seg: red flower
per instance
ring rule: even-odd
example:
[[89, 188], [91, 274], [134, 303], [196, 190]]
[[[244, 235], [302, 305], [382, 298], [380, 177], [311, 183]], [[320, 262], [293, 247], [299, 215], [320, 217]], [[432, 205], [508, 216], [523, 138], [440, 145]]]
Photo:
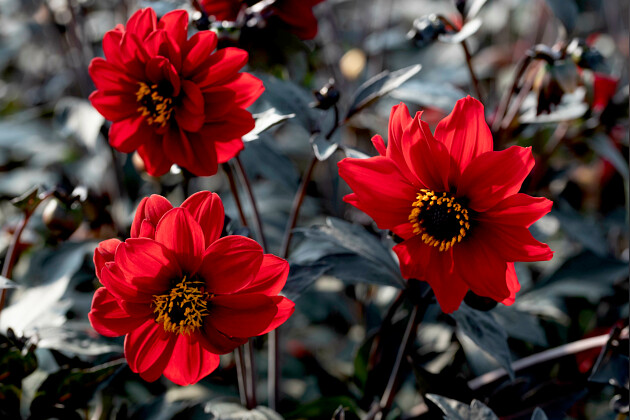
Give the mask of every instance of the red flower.
[[[271, 16], [276, 16], [288, 26], [288, 30], [303, 40], [309, 40], [314, 38], [317, 33], [317, 20], [312, 12], [312, 8], [324, 0], [276, 0], [274, 4], [270, 7]], [[236, 21], [241, 8], [256, 3], [256, 1], [236, 0], [201, 0], [201, 4], [206, 14], [213, 16], [218, 20]]]
[[89, 319], [96, 331], [107, 336], [125, 336], [125, 355], [131, 369], [147, 381], [157, 380], [162, 373], [173, 382], [182, 385], [195, 383], [213, 371], [219, 364], [219, 354], [225, 354], [247, 341], [248, 337], [262, 335], [284, 323], [294, 311], [294, 303], [278, 294], [286, 282], [289, 267], [286, 261], [270, 254], [264, 254], [257, 242], [242, 236], [228, 236], [219, 238], [223, 228], [224, 214], [222, 203], [215, 193], [199, 192], [187, 199], [181, 207], [173, 208], [168, 200], [158, 195], [143, 199], [136, 213], [131, 230], [131, 238], [123, 242], [113, 239], [101, 242], [94, 254], [96, 274], [104, 286], [95, 292]]
[[228, 161], [243, 149], [241, 137], [254, 127], [254, 120], [246, 108], [258, 98], [264, 89], [260, 80], [247, 73], [237, 73], [246, 64], [248, 56], [245, 51], [235, 48], [228, 48], [212, 53], [217, 43], [217, 36], [211, 31], [200, 32], [187, 39], [188, 13], [180, 9], [166, 14], [158, 22], [155, 12], [150, 8], [137, 11], [128, 21], [126, 27], [119, 25], [112, 31], [107, 32], [103, 40], [103, 48], [106, 59], [94, 58], [88, 69], [97, 89], [90, 97], [93, 106], [107, 119], [113, 121], [109, 134], [110, 144], [119, 151], [127, 153], [137, 150], [144, 162], [148, 173], [155, 176], [165, 174], [174, 162], [196, 175], [212, 175], [216, 173], [218, 164]]
[[491, 133], [485, 121], [482, 103], [470, 97], [458, 101], [452, 113], [437, 124], [435, 138], [419, 112], [412, 120], [405, 105], [401, 104], [392, 109], [389, 125], [389, 142], [387, 148], [379, 135], [373, 137], [373, 143], [380, 155], [365, 160], [346, 158], [339, 163], [339, 174], [354, 191], [343, 199], [370, 215], [381, 229], [389, 229], [405, 240], [394, 247], [404, 277], [425, 280], [430, 284], [443, 311], [449, 313], [457, 309], [469, 289], [475, 293], [508, 304], [513, 303], [515, 293], [520, 287], [515, 274], [513, 262], [547, 260], [553, 256], [549, 247], [533, 238], [527, 227], [551, 210], [550, 200], [518, 193], [522, 183], [533, 167], [534, 161], [530, 149], [514, 146], [502, 151], [494, 152]]
[[606, 107], [611, 99], [615, 95], [619, 79], [607, 75], [599, 72], [593, 72], [592, 97], [592, 106], [595, 111], [600, 112]]

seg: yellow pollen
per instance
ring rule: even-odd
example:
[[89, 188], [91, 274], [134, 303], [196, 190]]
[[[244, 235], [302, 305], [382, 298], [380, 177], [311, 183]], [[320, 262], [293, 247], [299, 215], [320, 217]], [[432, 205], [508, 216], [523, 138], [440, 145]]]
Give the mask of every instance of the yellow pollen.
[[138, 82], [139, 87], [136, 93], [136, 98], [139, 105], [137, 109], [146, 119], [147, 123], [151, 125], [155, 124], [160, 126], [165, 127], [171, 116], [173, 109], [173, 102], [172, 98], [162, 96], [159, 92], [159, 88], [157, 84], [153, 84], [150, 86], [142, 82]]
[[447, 251], [466, 237], [471, 227], [469, 210], [451, 194], [447, 192], [437, 192], [422, 188], [417, 195], [408, 219], [412, 225], [414, 234], [420, 236], [422, 241], [429, 246], [435, 247], [441, 252]]
[[188, 280], [185, 277], [166, 294], [158, 295], [153, 295], [153, 303], [156, 322], [163, 325], [164, 330], [168, 332], [188, 335], [202, 327], [204, 318], [209, 314], [208, 307], [208, 302], [213, 296], [212, 294], [205, 292], [205, 283], [201, 281]]

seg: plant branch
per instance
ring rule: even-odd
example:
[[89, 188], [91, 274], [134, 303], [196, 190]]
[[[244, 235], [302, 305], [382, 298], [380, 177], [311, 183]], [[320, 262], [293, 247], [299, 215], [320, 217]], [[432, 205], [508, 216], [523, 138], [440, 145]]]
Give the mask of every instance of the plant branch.
[[247, 379], [245, 366], [243, 356], [243, 346], [238, 346], [234, 351], [236, 370], [237, 368], [237, 378], [241, 405], [249, 408], [250, 402], [250, 398], [248, 394]]
[[511, 97], [516, 90], [519, 82], [522, 76], [533, 58], [529, 55], [525, 55], [518, 61], [516, 68], [517, 69], [510, 89], [505, 92], [496, 111], [492, 124], [492, 131], [497, 132], [501, 126], [501, 122], [508, 108]]
[[251, 185], [247, 176], [243, 165], [238, 155], [234, 159], [238, 171], [242, 182], [247, 194], [249, 198], [252, 209], [254, 226], [255, 231], [259, 241], [262, 246], [264, 251], [268, 249], [266, 241], [263, 230], [262, 224]]
[[[609, 334], [605, 334], [598, 336], [584, 339], [547, 350], [541, 352], [524, 358], [512, 363], [513, 371], [521, 370], [549, 361], [566, 356], [576, 354], [588, 350], [602, 347], [609, 341]], [[503, 368], [499, 368], [471, 380], [468, 383], [469, 388], [473, 390], [479, 389], [508, 375], [507, 371]]]
[[240, 198], [232, 169], [230, 165], [226, 163], [223, 164], [223, 169], [226, 174], [229, 183], [230, 189], [234, 198], [235, 203], [239, 213], [240, 221], [243, 227], [248, 227], [247, 220], [245, 216]]
[[[462, 40], [461, 43], [465, 56], [466, 62], [470, 75], [474, 90], [478, 100], [483, 101], [480, 86], [472, 65], [472, 56], [465, 40]], [[452, 30], [457, 31], [460, 29], [452, 23], [449, 19], [442, 15], [436, 16], [444, 23], [448, 26], [450, 26]]]

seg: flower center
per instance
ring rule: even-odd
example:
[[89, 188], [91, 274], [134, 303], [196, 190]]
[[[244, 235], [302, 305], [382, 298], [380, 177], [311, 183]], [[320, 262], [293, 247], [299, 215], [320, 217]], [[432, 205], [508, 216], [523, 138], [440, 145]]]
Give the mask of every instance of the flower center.
[[138, 82], [139, 87], [136, 93], [136, 98], [139, 105], [137, 109], [146, 119], [147, 123], [151, 125], [155, 124], [164, 127], [170, 119], [173, 109], [172, 88], [168, 83], [153, 84], [150, 86], [142, 82]]
[[185, 277], [165, 294], [153, 296], [154, 313], [156, 314], [156, 323], [162, 323], [165, 331], [180, 334], [190, 334], [202, 326], [204, 318], [209, 314], [208, 309], [208, 301], [214, 296], [205, 291], [205, 283], [202, 281], [188, 280]]
[[417, 200], [413, 204], [413, 208], [409, 216], [409, 220], [413, 227], [414, 234], [421, 235], [422, 241], [429, 246], [439, 247], [439, 251], [445, 251], [451, 248], [456, 242], [460, 242], [467, 234], [470, 229], [469, 210], [459, 202], [449, 192], [436, 192], [426, 189], [421, 189], [417, 196]]

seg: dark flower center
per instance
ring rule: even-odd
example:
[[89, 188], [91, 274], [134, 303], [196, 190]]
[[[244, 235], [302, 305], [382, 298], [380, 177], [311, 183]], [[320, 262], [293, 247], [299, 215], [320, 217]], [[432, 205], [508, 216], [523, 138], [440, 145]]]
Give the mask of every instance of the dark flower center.
[[139, 105], [138, 110], [150, 125], [157, 125], [164, 127], [170, 119], [173, 110], [172, 87], [170, 84], [166, 83], [153, 84], [149, 86], [146, 83], [138, 82], [139, 87], [136, 93], [136, 98]]
[[208, 309], [208, 301], [214, 296], [205, 291], [205, 282], [196, 280], [187, 280], [185, 275], [182, 280], [173, 286], [168, 293], [160, 295], [154, 295], [153, 300], [154, 312], [156, 315], [156, 322], [162, 324], [165, 331], [180, 334], [189, 334], [202, 327], [204, 318], [209, 314]]
[[421, 189], [417, 196], [417, 200], [412, 204], [413, 208], [409, 216], [409, 220], [413, 227], [414, 234], [421, 236], [423, 242], [429, 246], [438, 247], [439, 251], [445, 251], [453, 247], [456, 242], [460, 242], [466, 236], [470, 229], [469, 210], [451, 194], [447, 192], [436, 192], [426, 189]]

